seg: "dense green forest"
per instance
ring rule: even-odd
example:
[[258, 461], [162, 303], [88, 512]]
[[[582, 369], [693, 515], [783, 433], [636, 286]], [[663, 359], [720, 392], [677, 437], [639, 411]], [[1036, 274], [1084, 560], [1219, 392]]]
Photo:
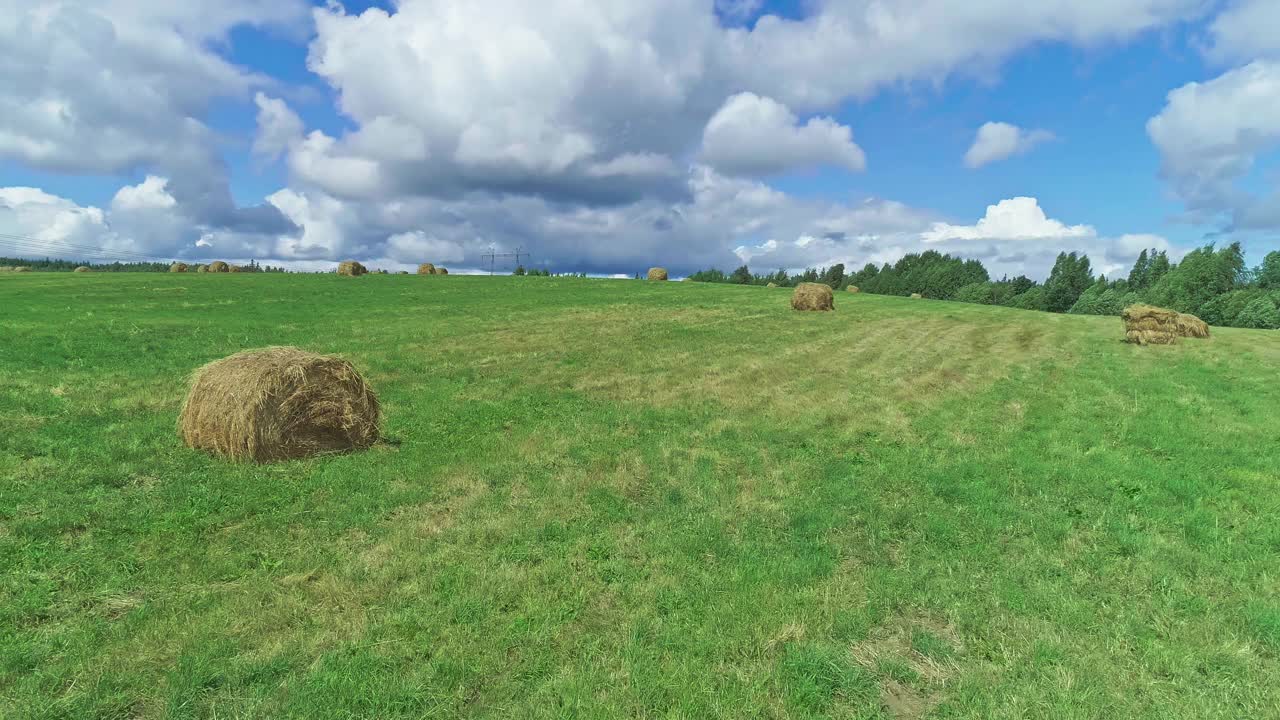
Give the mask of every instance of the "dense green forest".
[[1112, 279], [1094, 275], [1087, 254], [1060, 253], [1047, 280], [1041, 284], [1023, 276], [993, 280], [982, 263], [930, 251], [908, 254], [892, 265], [868, 265], [849, 275], [842, 264], [791, 275], [784, 271], [762, 275], [753, 274], [745, 264], [728, 274], [718, 270], [699, 271], [690, 279], [705, 282], [792, 286], [801, 282], [821, 282], [841, 291], [851, 285], [869, 293], [899, 295], [918, 293], [928, 298], [1073, 314], [1118, 315], [1125, 306], [1144, 302], [1196, 315], [1212, 325], [1268, 329], [1280, 329], [1280, 251], [1267, 254], [1259, 267], [1247, 268], [1239, 242], [1218, 249], [1212, 244], [1191, 251], [1179, 263], [1172, 263], [1164, 251], [1143, 251], [1126, 277]]

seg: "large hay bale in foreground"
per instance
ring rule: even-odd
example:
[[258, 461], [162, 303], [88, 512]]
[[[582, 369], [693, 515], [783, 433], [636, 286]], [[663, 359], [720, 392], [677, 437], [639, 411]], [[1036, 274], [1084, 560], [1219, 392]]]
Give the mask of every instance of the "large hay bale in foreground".
[[184, 273], [188, 271], [189, 267], [187, 264], [180, 262], [173, 262], [169, 268], [169, 273]]
[[650, 281], [668, 281], [668, 273], [665, 268], [657, 267], [648, 269], [647, 278]]
[[1195, 316], [1163, 308], [1142, 304], [1137, 304], [1124, 309], [1121, 316], [1124, 323], [1127, 342], [1141, 345], [1156, 344], [1174, 344], [1179, 337], [1206, 338], [1210, 337], [1210, 329], [1207, 323]]
[[850, 285], [847, 288], [847, 292], [857, 294], [855, 293], [860, 293], [860, 289], [856, 286]]
[[436, 267], [433, 274], [440, 275], [448, 275], [450, 271], [443, 267]]
[[340, 358], [309, 353], [293, 347], [272, 347], [241, 352], [206, 365], [194, 372], [190, 389], [179, 418], [179, 431], [185, 445], [236, 461], [268, 462], [365, 449], [378, 441], [380, 407], [376, 395], [351, 363]]
[[367, 268], [357, 261], [352, 260], [341, 262], [337, 270], [337, 274], [345, 276], [358, 277], [368, 273]]
[[834, 310], [834, 295], [831, 288], [823, 283], [801, 283], [796, 287], [791, 300], [791, 305], [794, 310], [807, 311], [827, 311]]
[[80, 266], [75, 268], [73, 272], [76, 273], [86, 273], [91, 272], [90, 268], [86, 266]]
[[220, 261], [214, 261], [208, 265], [207, 271], [211, 273], [225, 273], [230, 271], [230, 267], [226, 262]]
[[424, 263], [418, 266], [417, 274], [422, 275], [430, 275], [435, 274], [436, 267], [431, 263]]

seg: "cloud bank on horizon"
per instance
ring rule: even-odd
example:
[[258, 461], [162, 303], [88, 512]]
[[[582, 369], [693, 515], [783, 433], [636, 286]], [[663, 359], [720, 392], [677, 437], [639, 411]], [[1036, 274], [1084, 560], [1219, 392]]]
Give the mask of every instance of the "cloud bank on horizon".
[[[1059, 250], [1083, 250], [1107, 273], [1121, 272], [1144, 247], [1179, 251], [1206, 235], [1265, 242], [1280, 230], [1280, 101], [1280, 32], [1280, 5], [1270, 0], [1097, 0], [1028, 4], [1015, 0], [830, 0], [801, 4], [763, 0], [399, 0], [390, 8], [353, 9], [318, 1], [0, 0], [0, 74], [0, 236], [16, 237], [0, 253], [73, 257], [231, 258], [320, 269], [348, 256], [393, 269], [430, 261], [475, 268], [489, 248], [524, 248], [551, 270], [628, 274], [660, 262], [678, 274], [748, 262], [755, 270], [892, 261], [908, 252], [935, 249], [980, 259], [995, 273], [1044, 275]], [[1150, 104], [1107, 105], [1086, 114], [1036, 76], [1036, 50], [1047, 45], [1085, 59], [1129, 47], [1194, 56], [1163, 75]], [[1072, 202], [1071, 189], [1124, 179], [1108, 203]], [[1131, 95], [1128, 78], [1091, 78], [1100, 94]], [[1058, 101], [1052, 114], [1035, 113], [1031, 96]], [[1174, 51], [1149, 40], [1155, 33], [1181, 38]], [[1125, 207], [1125, 191], [1147, 204], [1141, 213]], [[1130, 177], [1146, 177], [1152, 188], [1133, 188]], [[1082, 170], [1084, 157], [1105, 159]]]

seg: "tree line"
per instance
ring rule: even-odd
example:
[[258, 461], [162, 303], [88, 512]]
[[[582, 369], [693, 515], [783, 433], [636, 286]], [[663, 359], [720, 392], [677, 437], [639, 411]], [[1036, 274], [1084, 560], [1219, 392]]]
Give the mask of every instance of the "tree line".
[[771, 274], [753, 274], [745, 264], [728, 274], [714, 269], [692, 274], [694, 281], [762, 285], [793, 286], [802, 282], [824, 283], [839, 291], [852, 285], [867, 293], [905, 296], [916, 292], [927, 298], [1063, 313], [1095, 315], [1118, 315], [1128, 305], [1147, 303], [1198, 316], [1212, 325], [1280, 330], [1280, 251], [1268, 253], [1259, 267], [1247, 268], [1241, 246], [1237, 241], [1219, 249], [1212, 243], [1191, 251], [1178, 263], [1171, 262], [1165, 250], [1143, 250], [1127, 275], [1113, 279], [1094, 274], [1087, 254], [1072, 252], [1059, 253], [1049, 277], [1041, 284], [1023, 275], [993, 280], [980, 261], [963, 259], [931, 250], [906, 255], [893, 264], [869, 264], [849, 275], [842, 264], [810, 269], [794, 275], [781, 270]]
[[[47, 258], [39, 260], [0, 257], [0, 266], [22, 266], [29, 267], [34, 271], [70, 272], [79, 267], [87, 267], [96, 272], [169, 272], [170, 262], [119, 262], [105, 263], [83, 262]], [[287, 272], [286, 268], [260, 265], [252, 259], [249, 264], [240, 266], [240, 272]]]

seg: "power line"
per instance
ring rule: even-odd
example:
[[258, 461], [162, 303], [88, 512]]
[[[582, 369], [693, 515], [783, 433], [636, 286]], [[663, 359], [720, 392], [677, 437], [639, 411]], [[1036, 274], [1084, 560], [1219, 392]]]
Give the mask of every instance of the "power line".
[[0, 233], [0, 248], [7, 248], [12, 251], [23, 254], [41, 254], [46, 255], [63, 254], [92, 259], [104, 259], [123, 262], [167, 262], [173, 258], [136, 252], [132, 251], [80, 245], [64, 241], [42, 240], [21, 236]]
[[173, 262], [167, 258], [153, 257], [122, 256], [101, 252], [86, 252], [82, 251], [70, 252], [61, 251], [55, 248], [41, 247], [22, 245], [12, 245], [0, 241], [0, 253], [30, 260], [51, 259], [70, 262], [77, 260], [82, 260], [102, 263], [143, 264], [162, 264]]
[[481, 256], [482, 261], [488, 260], [490, 267], [490, 273], [492, 276], [495, 272], [495, 261], [500, 258], [505, 259], [510, 258], [514, 258], [516, 266], [521, 266], [521, 257], [531, 257], [530, 253], [523, 250], [523, 247], [519, 247], [515, 252], [505, 253], [498, 253], [495, 248], [491, 246], [490, 252]]
[[84, 245], [75, 243], [65, 240], [47, 240], [30, 237], [4, 233], [0, 233], [0, 240], [7, 240], [17, 243], [34, 244], [40, 246], [48, 246], [58, 250], [85, 252], [95, 252], [106, 253], [123, 256], [130, 256], [142, 258], [154, 258], [158, 256], [122, 249], [105, 248], [100, 246]]

